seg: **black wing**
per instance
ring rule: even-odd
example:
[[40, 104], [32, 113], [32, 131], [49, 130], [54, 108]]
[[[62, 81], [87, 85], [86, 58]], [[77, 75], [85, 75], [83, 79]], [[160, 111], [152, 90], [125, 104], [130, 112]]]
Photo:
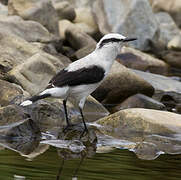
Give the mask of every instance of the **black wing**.
[[99, 82], [104, 78], [104, 74], [105, 72], [103, 68], [99, 66], [94, 66], [96, 65], [85, 68], [86, 67], [76, 70], [77, 71], [72, 71], [68, 72], [68, 71], [64, 69], [62, 70], [53, 77], [49, 83], [49, 86], [53, 86], [60, 87], [68, 85], [69, 86], [74, 86], [86, 84], [91, 84]]

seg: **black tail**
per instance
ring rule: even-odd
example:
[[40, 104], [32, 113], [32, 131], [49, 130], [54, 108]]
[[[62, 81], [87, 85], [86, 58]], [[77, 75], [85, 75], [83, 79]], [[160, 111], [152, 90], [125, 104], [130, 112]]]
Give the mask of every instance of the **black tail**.
[[41, 99], [42, 99], [52, 96], [49, 94], [46, 94], [42, 95], [37, 95], [33, 96], [27, 100], [33, 101], [31, 102], [33, 103]]

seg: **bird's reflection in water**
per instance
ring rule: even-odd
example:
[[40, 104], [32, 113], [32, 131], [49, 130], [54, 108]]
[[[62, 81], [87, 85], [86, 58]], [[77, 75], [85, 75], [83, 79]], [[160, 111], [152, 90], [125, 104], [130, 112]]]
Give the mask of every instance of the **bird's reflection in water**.
[[77, 178], [80, 167], [86, 157], [92, 157], [96, 153], [96, 149], [97, 139], [94, 128], [88, 126], [88, 133], [84, 134], [84, 137], [79, 137], [85, 128], [81, 125], [75, 125], [70, 127], [65, 133], [62, 128], [56, 129], [56, 132], [52, 131], [48, 133], [41, 133], [39, 128], [35, 122], [30, 119], [27, 119], [21, 123], [10, 128], [6, 128], [0, 131], [0, 145], [4, 147], [14, 151], [27, 158], [27, 160], [33, 160], [37, 156], [45, 152], [49, 147], [49, 146], [53, 146], [57, 148], [57, 153], [61, 158], [60, 167], [56, 177], [57, 180], [60, 180], [63, 172], [63, 168], [66, 160], [75, 159], [81, 159], [71, 176], [73, 180], [76, 180]]
[[47, 140], [40, 142], [42, 143], [51, 145], [57, 147], [57, 151], [59, 156], [61, 157], [62, 161], [60, 165], [59, 171], [58, 171], [56, 180], [60, 180], [63, 173], [63, 169], [66, 162], [66, 160], [75, 159], [80, 159], [80, 161], [72, 174], [72, 180], [74, 180], [78, 179], [78, 173], [82, 163], [88, 157], [92, 157], [96, 152], [97, 137], [96, 136], [95, 131], [92, 127], [88, 127], [89, 130], [87, 134], [80, 138], [80, 134], [82, 133], [83, 129], [84, 128], [80, 125], [74, 125], [65, 132], [61, 130], [60, 130], [58, 134], [58, 138], [55, 140]]

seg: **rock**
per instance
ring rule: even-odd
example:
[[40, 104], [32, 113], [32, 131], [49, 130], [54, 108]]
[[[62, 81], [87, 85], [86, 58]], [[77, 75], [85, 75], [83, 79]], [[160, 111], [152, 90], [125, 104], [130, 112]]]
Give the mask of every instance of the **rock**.
[[36, 47], [35, 47], [26, 41], [19, 37], [12, 34], [6, 33], [6, 32], [2, 30], [2, 32], [0, 29], [0, 72], [6, 73], [7, 72], [11, 70], [15, 66], [24, 62], [30, 57], [34, 54], [38, 52], [40, 50]]
[[27, 91], [31, 94], [36, 94], [42, 90], [47, 86], [49, 81], [55, 73], [64, 67], [64, 66], [60, 59], [58, 59], [55, 57], [49, 54], [43, 52], [40, 52], [36, 53], [32, 56], [29, 58], [25, 60], [27, 61], [15, 67], [8, 73], [7, 78], [23, 87], [23, 89]]
[[87, 8], [83, 7], [85, 8], [80, 7], [82, 8], [77, 8], [75, 9], [76, 13], [76, 17], [74, 21], [74, 23], [83, 23], [87, 25], [94, 30], [95, 34], [98, 30], [98, 27], [95, 21], [92, 13], [91, 8]]
[[59, 20], [64, 19], [68, 19], [69, 21], [73, 21], [75, 19], [76, 15], [75, 10], [71, 4], [66, 1], [62, 1], [64, 2], [54, 3], [54, 7], [57, 13]]
[[159, 34], [159, 36], [157, 40], [156, 40], [160, 47], [162, 47], [162, 49], [166, 49], [168, 45], [168, 42], [174, 38], [176, 36], [180, 36], [181, 38], [181, 34], [180, 31], [175, 23], [169, 14], [164, 12], [159, 12], [161, 13], [156, 13], [155, 16], [158, 22], [160, 31]]
[[5, 106], [9, 105], [14, 98], [19, 95], [23, 94], [27, 96], [28, 94], [25, 93], [21, 87], [16, 85], [12, 83], [7, 82], [7, 81], [0, 80], [0, 104], [1, 106]]
[[73, 26], [68, 26], [68, 27], [65, 32], [65, 36], [67, 41], [71, 44], [72, 47], [76, 50], [80, 49], [88, 45], [92, 45], [93, 46], [94, 44], [96, 48], [96, 42], [92, 37], [76, 28]]
[[169, 71], [169, 66], [164, 62], [163, 61], [156, 58], [152, 56], [135, 49], [128, 47], [123, 47], [120, 54], [117, 57], [117, 61], [129, 68], [135, 69], [143, 71], [146, 71], [158, 74], [168, 75]]
[[128, 69], [119, 63], [115, 61], [112, 67], [110, 72], [106, 78], [103, 82], [93, 93], [93, 95], [96, 99], [104, 104], [112, 104], [119, 103], [126, 99], [128, 97], [134, 94], [141, 93], [149, 96], [153, 96], [154, 90], [152, 86], [134, 73], [133, 73]]
[[136, 70], [132, 70], [139, 76], [142, 77], [142, 78], [153, 86], [155, 90], [155, 92], [153, 96], [154, 99], [159, 101], [163, 103], [166, 107], [167, 110], [175, 112], [179, 112], [176, 109], [177, 104], [181, 103], [181, 82], [174, 80], [170, 78], [159, 75], [144, 72]]
[[9, 0], [8, 5], [8, 11], [9, 15], [18, 15], [22, 17], [23, 19], [27, 20], [31, 20], [36, 21], [43, 25], [44, 26], [52, 33], [56, 35], [58, 35], [58, 17], [56, 11], [53, 6], [51, 0], [43, 0], [39, 1], [31, 0], [28, 1], [24, 0]]
[[168, 44], [167, 48], [173, 50], [179, 50], [180, 52], [181, 48], [181, 35], [177, 35], [171, 39], [168, 43]]
[[1, 129], [4, 127], [9, 127], [9, 128], [13, 126], [13, 127], [17, 125], [21, 124], [25, 121], [26, 121], [27, 117], [28, 118], [30, 117], [26, 114], [24, 112], [22, 108], [16, 105], [7, 105], [9, 106], [1, 107], [0, 108], [0, 123]]
[[82, 58], [86, 56], [95, 50], [95, 44], [91, 44], [89, 45], [88, 45], [76, 51], [76, 52], [71, 55], [71, 59], [76, 60]]
[[169, 51], [165, 51], [161, 53], [163, 54], [161, 55], [163, 60], [171, 66], [177, 68], [181, 68], [181, 62], [180, 58], [181, 54], [181, 51], [167, 50]]
[[[54, 40], [53, 39], [53, 38], [46, 28], [41, 25], [40, 23], [33, 21], [26, 21], [21, 18], [18, 16], [9, 16], [2, 18], [0, 16], [0, 32], [5, 32], [8, 34], [13, 34], [20, 37], [25, 40], [29, 42], [39, 42], [46, 43]], [[31, 33], [29, 33], [29, 31], [31, 28]]]
[[166, 92], [170, 92], [179, 93], [181, 92], [181, 83], [179, 81], [173, 80], [171, 78], [160, 75], [152, 74], [153, 73], [144, 72], [137, 70], [131, 70], [134, 72], [140, 77], [142, 78], [153, 86], [155, 90], [155, 95], [158, 94]]
[[[152, 41], [157, 35], [158, 29], [158, 25], [155, 17], [150, 6], [148, 1], [144, 0], [122, 0], [116, 1], [102, 0], [99, 2], [95, 2], [93, 8], [95, 18], [96, 17], [100, 32], [104, 33], [105, 32], [117, 32], [122, 34], [128, 37], [136, 37], [140, 40], [132, 43], [131, 44], [138, 49], [146, 51], [151, 49], [150, 42], [154, 42]], [[100, 21], [102, 23], [99, 25]], [[103, 29], [105, 31], [102, 31], [102, 27]], [[107, 29], [105, 28], [108, 27]], [[111, 29], [108, 28], [110, 27]]]
[[8, 15], [8, 10], [7, 6], [6, 6], [2, 4], [1, 3], [0, 1], [0, 15], [4, 15], [4, 16]]
[[154, 100], [154, 99], [149, 97], [142, 94], [137, 94], [132, 96], [131, 96], [124, 101], [119, 105], [114, 108], [114, 110], [115, 112], [121, 110], [121, 109], [138, 108], [152, 109], [159, 110], [164, 110], [166, 109], [165, 105], [161, 103], [158, 101]]
[[177, 133], [179, 134], [181, 130], [181, 115], [174, 113], [163, 111], [139, 108], [132, 108], [130, 109], [122, 110], [109, 116], [108, 116], [97, 121], [95, 122], [97, 123], [104, 126], [105, 128], [104, 130], [105, 134], [110, 134], [115, 137], [120, 137], [126, 140], [130, 139], [135, 142], [140, 140], [135, 138], [142, 134], [142, 138], [149, 135], [150, 134], [155, 134], [165, 136], [172, 135]]
[[73, 23], [68, 20], [60, 20], [58, 24], [59, 26], [59, 35], [61, 38], [61, 39], [65, 40], [66, 36], [65, 38], [65, 32], [68, 27], [71, 26], [72, 28], [75, 27]]
[[151, 4], [154, 11], [154, 12], [158, 12], [162, 11], [162, 12], [164, 11], [170, 14], [178, 26], [181, 27], [181, 19], [180, 15], [181, 9], [181, 4], [179, 0], [176, 0], [168, 1], [166, 4], [164, 0], [149, 0]]

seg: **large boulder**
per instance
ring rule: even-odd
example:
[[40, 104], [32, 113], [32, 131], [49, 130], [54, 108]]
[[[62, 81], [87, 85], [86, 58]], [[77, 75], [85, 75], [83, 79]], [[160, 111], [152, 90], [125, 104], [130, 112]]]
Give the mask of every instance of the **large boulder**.
[[172, 17], [178, 26], [181, 27], [181, 2], [179, 0], [175, 0], [167, 1], [167, 3], [165, 3], [165, 0], [149, 0], [152, 6], [154, 12], [159, 12], [164, 11], [169, 13]]
[[112, 31], [113, 32], [117, 32], [122, 34], [128, 37], [136, 37], [140, 40], [132, 43], [135, 47], [141, 50], [149, 50], [150, 46], [149, 42], [153, 40], [157, 34], [158, 29], [158, 25], [155, 17], [152, 11], [152, 9], [147, 0], [124, 0], [114, 1], [106, 0], [102, 0], [100, 1], [96, 1], [93, 5], [93, 9], [94, 15], [97, 20], [100, 32], [105, 33]]
[[117, 57], [117, 61], [129, 68], [135, 69], [143, 71], [151, 72], [153, 73], [167, 75], [169, 72], [169, 64], [168, 66], [165, 62], [150, 55], [142, 52], [138, 50], [128, 47], [123, 47], [120, 54]]
[[122, 65], [116, 61], [115, 61], [113, 65], [109, 74], [103, 82], [93, 93], [93, 95], [96, 99], [105, 104], [112, 104], [119, 103], [126, 99], [128, 97], [134, 94], [141, 93], [145, 94], [149, 96], [153, 96], [154, 90], [152, 86], [144, 80], [136, 75], [136, 74], [132, 72], [127, 68]]
[[1, 3], [0, 1], [0, 15], [6, 16], [7, 14], [8, 16], [8, 10], [7, 6], [6, 6], [2, 4]]
[[39, 0], [41, 1], [31, 0], [28, 1], [24, 0], [10, 0], [8, 3], [8, 11], [9, 15], [18, 15], [22, 17], [23, 19], [27, 20], [31, 20], [36, 21], [43, 25], [44, 26], [52, 33], [56, 35], [58, 35], [58, 17], [56, 11], [53, 6], [51, 0]]

